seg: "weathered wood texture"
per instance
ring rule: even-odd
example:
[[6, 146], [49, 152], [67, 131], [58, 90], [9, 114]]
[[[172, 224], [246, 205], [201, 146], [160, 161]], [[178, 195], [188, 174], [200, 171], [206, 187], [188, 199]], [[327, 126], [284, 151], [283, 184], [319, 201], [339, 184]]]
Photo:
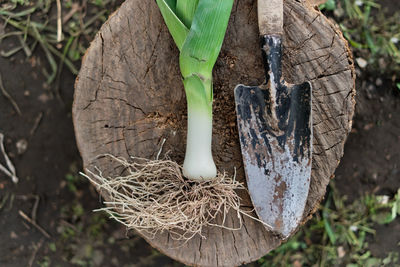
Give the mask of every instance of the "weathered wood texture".
[[308, 0], [309, 3], [314, 6], [318, 6], [327, 2], [327, 0]]
[[[109, 153], [123, 157], [136, 156], [155, 158], [163, 138], [167, 140], [163, 148], [177, 162], [182, 163], [185, 149], [186, 117], [186, 103], [178, 65], [178, 53], [154, 1], [128, 0], [121, 7], [102, 27], [86, 53], [76, 85], [73, 117], [78, 145], [86, 168], [92, 169], [97, 166], [111, 174], [123, 171], [104, 159], [94, 159], [98, 154]], [[314, 132], [313, 169], [311, 187], [304, 216], [304, 222], [314, 212], [325, 193], [326, 187], [336, 168], [343, 153], [344, 142], [351, 128], [354, 105], [354, 72], [351, 54], [343, 37], [335, 25], [304, 1], [286, 0], [284, 10], [285, 35], [284, 40], [284, 71], [288, 81], [294, 83], [310, 80], [313, 86], [313, 110]], [[241, 0], [235, 2], [225, 41], [214, 71], [215, 85], [213, 152], [218, 169], [233, 174], [236, 167], [238, 180], [244, 180], [243, 171], [235, 121], [233, 90], [237, 83], [259, 85], [264, 77], [258, 43], [258, 36], [256, 0]], [[231, 231], [211, 227], [205, 230], [206, 239], [194, 238], [184, 245], [172, 239], [168, 233], [159, 234], [153, 240], [143, 234], [150, 244], [169, 256], [187, 264], [202, 266], [233, 266], [253, 261], [280, 245], [281, 241], [266, 231], [261, 224], [244, 217], [244, 225], [239, 231]], [[238, 226], [238, 217], [230, 216], [228, 222], [229, 226]], [[251, 206], [248, 196], [243, 191], [244, 205]], [[106, 198], [105, 192], [99, 192]]]

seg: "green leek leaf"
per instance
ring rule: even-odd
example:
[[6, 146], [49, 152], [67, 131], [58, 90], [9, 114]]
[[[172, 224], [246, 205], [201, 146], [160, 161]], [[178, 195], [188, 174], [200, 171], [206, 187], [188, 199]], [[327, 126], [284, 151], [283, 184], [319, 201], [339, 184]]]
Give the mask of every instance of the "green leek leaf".
[[177, 0], [176, 5], [176, 14], [186, 26], [186, 27], [190, 28], [199, 0]]
[[177, 1], [171, 0], [156, 0], [162, 15], [171, 35], [173, 38], [179, 50], [181, 50], [182, 47], [189, 32], [188, 28], [181, 22], [174, 12], [170, 5], [172, 5]]
[[207, 94], [209, 86], [213, 86], [210, 84], [208, 84], [203, 81], [196, 75], [191, 75], [183, 80], [186, 95], [187, 99], [188, 105], [198, 110], [202, 110], [210, 113], [208, 114], [212, 116], [212, 95], [210, 100], [210, 95]]
[[212, 70], [221, 49], [234, 0], [156, 0], [169, 30], [180, 51], [180, 66], [187, 100], [188, 114], [188, 121], [187, 140], [185, 158], [183, 166], [183, 174], [188, 178], [194, 180], [214, 179], [218, 173], [212, 157], [211, 147], [212, 127], [212, 103], [213, 97]]
[[223, 41], [228, 23], [233, 3], [233, 0], [201, 0], [198, 4], [193, 20], [190, 31], [181, 50], [180, 59], [180, 66], [183, 77], [187, 77], [195, 73], [203, 80], [212, 79], [212, 70], [222, 46]]
[[176, 8], [177, 2], [176, 4], [177, 0], [165, 0], [165, 1], [173, 12], [176, 13]]

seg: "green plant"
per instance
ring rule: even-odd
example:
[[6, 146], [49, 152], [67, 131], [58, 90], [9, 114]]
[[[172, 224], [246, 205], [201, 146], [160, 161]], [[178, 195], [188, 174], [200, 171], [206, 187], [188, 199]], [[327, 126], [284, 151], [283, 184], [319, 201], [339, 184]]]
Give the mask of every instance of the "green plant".
[[41, 267], [49, 267], [51, 263], [50, 258], [48, 256], [44, 256], [43, 258], [38, 261], [37, 260], [37, 265]]
[[90, 223], [88, 227], [88, 234], [93, 238], [98, 238], [102, 233], [107, 221], [106, 213], [100, 212], [102, 213], [96, 213], [92, 215], [91, 214]]
[[381, 6], [378, 0], [330, 0], [324, 4], [320, 8], [332, 11], [336, 20], [339, 24], [342, 31], [345, 37], [353, 48], [353, 50], [357, 57], [360, 57], [366, 60], [372, 71], [397, 75], [400, 70], [400, 24], [398, 23], [400, 14], [399, 11], [391, 16], [387, 16]]
[[86, 180], [81, 177], [78, 173], [78, 167], [76, 162], [72, 162], [69, 167], [69, 171], [65, 176], [66, 181], [66, 185], [70, 192], [76, 194], [78, 193], [78, 189], [82, 184], [86, 182]]
[[325, 9], [329, 11], [335, 10], [336, 8], [336, 4], [335, 0], [329, 0], [319, 6], [320, 10], [324, 10]]
[[[47, 83], [49, 84], [59, 80], [64, 65], [74, 74], [78, 74], [78, 69], [79, 61], [100, 25], [105, 21], [108, 15], [115, 5], [116, 0], [95, 0], [87, 4], [85, 0], [83, 3], [68, 1], [60, 1], [62, 11], [61, 16], [54, 17], [50, 15], [51, 10], [57, 8], [56, 1], [46, 0], [33, 1], [25, 0], [12, 0], [7, 3], [0, 4], [0, 18], [7, 27], [5, 34], [0, 35], [0, 42], [5, 39], [12, 38], [17, 44], [11, 50], [1, 52], [2, 57], [9, 57], [20, 51], [24, 52], [27, 58], [32, 57], [37, 49], [42, 49], [46, 57], [50, 69], [44, 69], [43, 73], [47, 78]], [[61, 27], [56, 26], [61, 21]]]
[[377, 223], [382, 224], [386, 224], [390, 223], [396, 219], [400, 214], [400, 188], [394, 198], [390, 199], [389, 196], [384, 195], [382, 196], [366, 196], [364, 199], [366, 205], [367, 205], [371, 218], [371, 220]]
[[186, 153], [183, 168], [183, 173], [187, 178], [198, 180], [215, 178], [217, 171], [211, 153], [212, 117], [213, 86], [212, 81], [212, 70], [221, 48], [234, 0], [226, 0], [222, 1], [216, 0], [156, 0], [168, 28], [180, 52], [179, 62], [186, 94], [188, 111], [188, 127]]
[[53, 242], [52, 242], [48, 244], [48, 246], [50, 250], [50, 251], [55, 252], [56, 252], [57, 248], [55, 243]]
[[[259, 262], [263, 266], [335, 266], [337, 265], [349, 267], [358, 266], [395, 266], [398, 262], [398, 253], [392, 252], [388, 252], [387, 257], [382, 259], [373, 256], [368, 247], [367, 238], [373, 238], [375, 233], [374, 226], [375, 223], [382, 223], [387, 224], [394, 220], [392, 215], [388, 220], [388, 214], [392, 214], [395, 209], [397, 216], [399, 213], [398, 207], [400, 196], [400, 189], [392, 199], [385, 197], [382, 203], [382, 196], [367, 195], [351, 203], [347, 203], [346, 198], [340, 196], [332, 184], [326, 200], [324, 204], [308, 224], [286, 243], [264, 257]], [[378, 213], [387, 220], [377, 220]]]

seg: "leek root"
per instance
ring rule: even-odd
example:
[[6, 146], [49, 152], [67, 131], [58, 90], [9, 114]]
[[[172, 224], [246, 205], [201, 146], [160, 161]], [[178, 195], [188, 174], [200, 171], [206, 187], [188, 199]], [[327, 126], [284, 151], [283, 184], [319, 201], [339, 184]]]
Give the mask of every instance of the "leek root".
[[[125, 159], [115, 157], [111, 155], [102, 155], [117, 164], [124, 167], [127, 171], [126, 175], [109, 177], [103, 176], [101, 172], [96, 173], [87, 170], [88, 175], [82, 174], [94, 184], [98, 190], [107, 192], [109, 200], [104, 202], [108, 206], [99, 210], [105, 211], [113, 218], [123, 224], [129, 229], [133, 228], [139, 231], [143, 231], [152, 237], [161, 232], [168, 231], [173, 239], [187, 241], [197, 234], [203, 237], [202, 228], [208, 226], [218, 226], [233, 230], [241, 229], [242, 221], [240, 214], [251, 217], [250, 213], [240, 210], [240, 197], [236, 194], [235, 189], [244, 189], [244, 185], [220, 173], [215, 180], [192, 183], [182, 177], [181, 168], [176, 162], [169, 160], [152, 160], [137, 158], [133, 158], [133, 162], [129, 163]], [[215, 224], [216, 217], [220, 215], [224, 223], [229, 210], [235, 212], [240, 220], [238, 227], [230, 228], [223, 223], [221, 225]]]

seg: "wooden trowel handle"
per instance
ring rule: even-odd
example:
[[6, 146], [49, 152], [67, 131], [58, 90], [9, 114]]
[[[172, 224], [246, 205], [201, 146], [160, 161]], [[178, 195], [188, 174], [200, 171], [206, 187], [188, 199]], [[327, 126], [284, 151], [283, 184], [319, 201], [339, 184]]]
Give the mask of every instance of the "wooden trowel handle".
[[258, 21], [260, 34], [261, 36], [266, 35], [283, 35], [283, 0], [258, 0]]

